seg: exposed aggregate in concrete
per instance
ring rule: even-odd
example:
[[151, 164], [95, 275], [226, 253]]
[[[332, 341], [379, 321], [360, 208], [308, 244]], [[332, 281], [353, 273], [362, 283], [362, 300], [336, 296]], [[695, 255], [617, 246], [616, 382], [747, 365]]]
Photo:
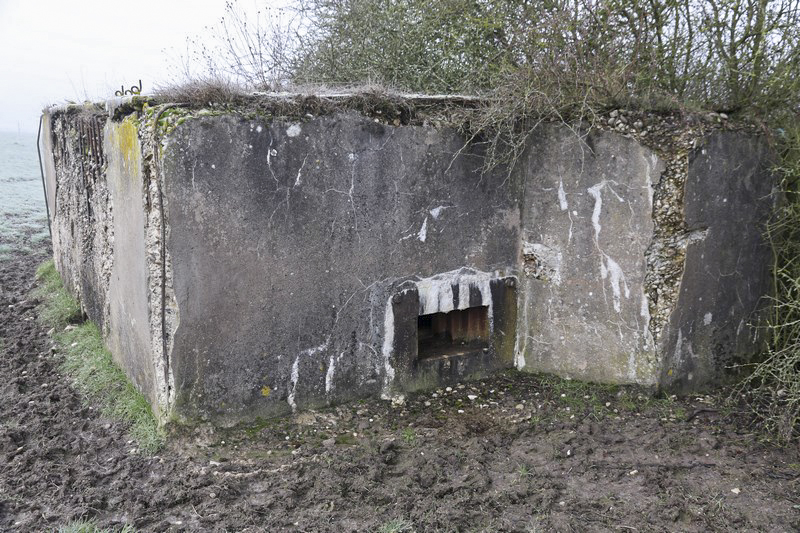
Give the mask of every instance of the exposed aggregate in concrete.
[[159, 127], [159, 118], [170, 110], [170, 106], [158, 106], [153, 113], [146, 114], [139, 132], [143, 156], [143, 175], [144, 181], [143, 200], [146, 210], [145, 244], [147, 251], [151, 342], [157, 379], [157, 395], [163, 411], [162, 416], [166, 416], [172, 403], [172, 392], [174, 388], [174, 382], [169, 362], [171, 354], [173, 337], [179, 323], [179, 310], [173, 289], [171, 256], [166, 245], [169, 232], [166, 198], [162, 192], [163, 186], [163, 177], [160, 171], [160, 154], [166, 139]]
[[[113, 262], [112, 250], [114, 237], [113, 214], [113, 200], [110, 196], [105, 177], [106, 160], [103, 143], [103, 127], [106, 118], [105, 114], [90, 110], [73, 108], [52, 117], [52, 136], [55, 164], [60, 171], [57, 175], [56, 190], [56, 209], [52, 212], [54, 248], [59, 253], [56, 258], [59, 270], [67, 276], [65, 281], [79, 297], [85, 311], [92, 313], [86, 306], [98, 307], [92, 311], [101, 316], [101, 325], [106, 333], [109, 325], [102, 317], [108, 317], [108, 292]], [[80, 246], [58, 245], [62, 243], [80, 243]], [[93, 276], [97, 280], [87, 280], [85, 276]], [[88, 269], [81, 267], [81, 263], [89, 265]]]
[[645, 279], [646, 291], [649, 300], [650, 330], [657, 344], [661, 334], [677, 301], [688, 244], [705, 238], [705, 230], [688, 231], [684, 218], [684, 195], [690, 160], [694, 151], [701, 148], [705, 137], [714, 131], [722, 130], [739, 131], [754, 134], [758, 133], [756, 125], [730, 121], [726, 114], [715, 113], [661, 113], [614, 110], [601, 118], [594, 126], [631, 137], [656, 152], [666, 166], [653, 192], [653, 211], [654, 231], [653, 240], [646, 254], [647, 272]]

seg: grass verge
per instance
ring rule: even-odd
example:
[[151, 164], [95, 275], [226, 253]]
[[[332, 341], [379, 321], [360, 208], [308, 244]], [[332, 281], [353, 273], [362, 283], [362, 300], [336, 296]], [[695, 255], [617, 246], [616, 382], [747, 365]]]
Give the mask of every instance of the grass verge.
[[51, 260], [38, 267], [37, 274], [39, 285], [34, 294], [42, 301], [40, 308], [40, 320], [56, 332], [54, 337], [64, 355], [62, 370], [73, 379], [76, 386], [89, 402], [100, 405], [104, 415], [130, 424], [129, 434], [136, 441], [141, 452], [151, 454], [157, 452], [165, 443], [165, 433], [159, 426], [145, 397], [138, 392], [119, 367], [113, 362], [111, 354], [105, 346], [100, 331], [96, 325], [89, 321], [80, 322], [81, 314], [79, 304], [66, 290]]
[[81, 321], [81, 312], [78, 302], [71, 296], [63, 285], [61, 278], [56, 269], [53, 261], [49, 260], [38, 267], [36, 274], [38, 285], [34, 292], [34, 296], [42, 302], [39, 308], [40, 321], [58, 331], [62, 330], [68, 325]]

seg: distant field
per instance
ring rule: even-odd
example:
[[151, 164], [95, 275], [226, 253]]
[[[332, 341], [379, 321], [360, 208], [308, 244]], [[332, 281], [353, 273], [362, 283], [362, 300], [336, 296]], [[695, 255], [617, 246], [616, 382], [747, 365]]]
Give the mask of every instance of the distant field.
[[36, 145], [36, 135], [28, 133], [0, 132], [0, 260], [5, 259], [13, 249], [37, 243], [49, 237]]

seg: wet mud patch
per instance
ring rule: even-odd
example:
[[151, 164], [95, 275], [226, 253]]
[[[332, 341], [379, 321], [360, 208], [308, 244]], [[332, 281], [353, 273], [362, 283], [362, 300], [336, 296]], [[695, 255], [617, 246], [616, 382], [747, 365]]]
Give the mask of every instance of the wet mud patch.
[[128, 524], [145, 531], [432, 531], [787, 531], [800, 529], [800, 456], [797, 445], [781, 448], [764, 443], [739, 415], [727, 412], [710, 397], [653, 399], [645, 389], [602, 387], [513, 372], [408, 397], [403, 403], [363, 402], [230, 429], [173, 428], [168, 447], [152, 458], [136, 452], [124, 425], [105, 418], [85, 402], [59, 370], [60, 355], [47, 331], [37, 322], [37, 303], [29, 298], [36, 266], [50, 254], [45, 243], [28, 253], [15, 252], [0, 264], [0, 454], [0, 531], [46, 531], [82, 518], [95, 520], [98, 526], [113, 528]]

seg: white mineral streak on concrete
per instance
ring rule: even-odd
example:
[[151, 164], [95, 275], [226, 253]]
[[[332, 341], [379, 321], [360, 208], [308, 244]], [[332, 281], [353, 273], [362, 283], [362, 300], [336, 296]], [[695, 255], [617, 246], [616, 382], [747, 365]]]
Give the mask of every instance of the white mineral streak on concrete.
[[518, 321], [517, 332], [514, 350], [514, 366], [519, 370], [523, 369], [526, 365], [525, 352], [527, 349], [528, 340], [527, 329], [529, 323], [528, 318], [529, 299], [531, 290], [522, 290], [523, 303], [522, 308], [522, 321]]
[[390, 296], [387, 302], [384, 317], [384, 339], [382, 349], [382, 353], [384, 361], [384, 384], [382, 394], [382, 399], [390, 399], [390, 387], [395, 377], [395, 371], [391, 363], [391, 357], [394, 345], [394, 318], [392, 297]]
[[[460, 285], [459, 288], [459, 296], [458, 309], [465, 309], [469, 307], [469, 290], [464, 291], [460, 290]], [[452, 287], [450, 288], [451, 292], [452, 292]]]
[[[481, 306], [488, 306], [489, 331], [493, 331], [493, 305], [490, 282], [500, 276], [496, 274], [466, 269], [458, 269], [419, 280], [415, 282], [419, 296], [419, 315], [450, 312], [456, 309], [461, 310], [469, 307], [471, 286], [477, 288], [481, 295]], [[458, 306], [454, 306], [453, 297], [453, 286], [458, 286]]]
[[713, 317], [712, 313], [711, 312], [707, 312], [704, 316], [704, 325], [708, 326], [709, 325], [712, 323]]
[[299, 378], [299, 363], [302, 356], [311, 356], [324, 351], [328, 348], [330, 341], [330, 337], [324, 343], [318, 346], [301, 351], [295, 359], [292, 366], [290, 382], [290, 390], [287, 400], [293, 412], [297, 409], [295, 397], [296, 389]]
[[572, 216], [572, 214], [568, 211], [567, 210], [568, 217], [570, 221], [570, 227], [569, 225], [568, 235], [567, 246], [571, 245], [571, 240], [573, 236], [573, 228], [574, 222]]
[[[623, 293], [621, 286], [624, 291], [624, 295], [626, 299], [630, 299], [630, 293], [624, 273], [618, 263], [615, 261], [602, 250], [599, 244], [599, 235], [602, 228], [600, 221], [600, 216], [602, 209], [602, 190], [606, 185], [608, 181], [605, 180], [589, 188], [587, 191], [595, 200], [593, 211], [591, 219], [594, 230], [594, 237], [596, 246], [601, 255], [601, 261], [600, 265], [601, 277], [604, 280], [609, 278], [613, 296], [613, 306], [616, 312], [621, 312], [621, 297]], [[612, 190], [617, 197], [622, 201], [622, 199]]]
[[419, 241], [424, 243], [426, 241], [427, 235], [427, 229], [428, 217], [426, 216], [422, 226], [417, 236], [417, 237]]
[[515, 341], [514, 354], [514, 364], [516, 369], [521, 370], [525, 368], [526, 364], [526, 360], [524, 354], [524, 348], [520, 348], [520, 335], [518, 335]]
[[630, 292], [623, 272], [619, 265], [611, 258], [605, 254], [604, 255], [606, 266], [600, 270], [604, 280], [610, 274], [610, 282], [612, 290], [613, 302], [613, 307], [618, 314], [621, 310], [621, 297], [622, 293], [620, 283], [621, 281], [625, 299], [630, 299]]
[[[438, 293], [438, 301], [437, 308], [442, 309], [453, 308], [453, 291], [451, 285], [446, 285], [441, 287], [441, 289]], [[460, 292], [459, 294], [459, 300], [460, 300]], [[459, 305], [461, 302], [459, 301]]]
[[568, 204], [565, 191], [563, 187], [563, 178], [559, 183], [558, 194], [559, 206], [562, 211], [568, 211]]
[[329, 365], [326, 374], [325, 383], [325, 387], [326, 393], [330, 393], [333, 388], [333, 380], [335, 369], [335, 358], [332, 354], [329, 359]]
[[300, 135], [301, 131], [301, 127], [299, 123], [293, 123], [287, 128], [286, 133], [288, 137], [296, 137]]
[[306, 164], [309, 154], [306, 154], [301, 165], [298, 170], [296, 177], [296, 180], [294, 186], [296, 187], [300, 185], [301, 183], [302, 171]]
[[[277, 152], [272, 148], [274, 140], [270, 134], [270, 143], [267, 152], [267, 157], [266, 157], [268, 168], [272, 177], [275, 182], [277, 187], [278, 180], [273, 169], [271, 159], [273, 155], [277, 155]], [[260, 125], [256, 131], [261, 131], [261, 127]]]
[[599, 234], [601, 230], [601, 226], [599, 220], [602, 207], [602, 200], [601, 189], [605, 186], [606, 182], [605, 180], [587, 189], [589, 194], [595, 199], [595, 202], [591, 219], [594, 230], [595, 242], [599, 248]]
[[295, 393], [296, 386], [299, 378], [299, 362], [300, 356], [298, 355], [293, 363], [291, 371], [290, 383], [291, 389], [288, 395], [287, 401], [291, 408], [293, 412], [296, 410]]
[[651, 316], [649, 310], [649, 300], [643, 286], [642, 289], [640, 314], [644, 321], [643, 330], [644, 344], [644, 348], [647, 349], [651, 346], [653, 339], [650, 329]]
[[446, 206], [439, 206], [430, 210], [429, 212], [434, 219], [434, 220], [438, 220], [441, 215], [441, 213], [448, 207]]
[[676, 366], [678, 367], [682, 364], [683, 360], [683, 355], [682, 346], [683, 342], [682, 331], [680, 328], [678, 332], [678, 337], [676, 343], [674, 353], [674, 361]]

